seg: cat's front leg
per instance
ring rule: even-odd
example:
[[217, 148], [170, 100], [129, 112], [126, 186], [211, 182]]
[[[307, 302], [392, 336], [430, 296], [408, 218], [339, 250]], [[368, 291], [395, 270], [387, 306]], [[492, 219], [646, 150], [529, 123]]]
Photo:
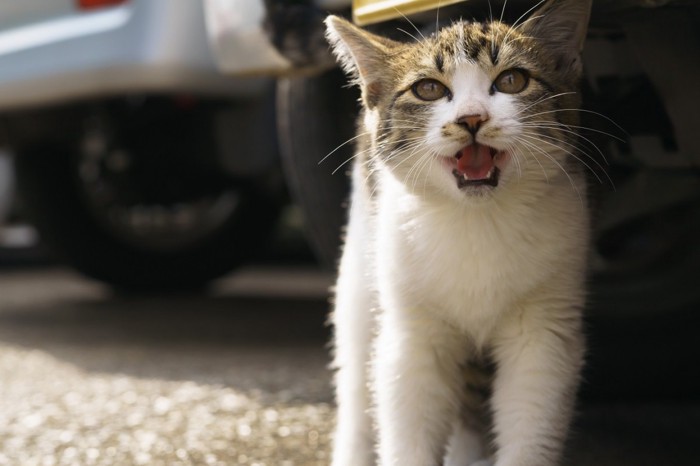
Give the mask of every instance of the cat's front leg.
[[441, 464], [451, 426], [459, 412], [459, 391], [460, 384], [458, 360], [460, 355], [458, 338], [442, 323], [420, 311], [389, 310], [382, 313], [380, 331], [377, 338], [374, 359], [374, 390], [379, 439], [378, 452], [380, 466], [436, 466]]
[[341, 279], [336, 297], [337, 303], [332, 319], [334, 324], [334, 360], [333, 365], [337, 370], [335, 377], [337, 412], [337, 425], [334, 438], [332, 466], [371, 466], [375, 465], [373, 428], [370, 416], [370, 398], [368, 386], [368, 365], [372, 334], [371, 301], [366, 287], [362, 289], [363, 282], [361, 274], [353, 278], [359, 283], [347, 284]]
[[[337, 412], [337, 424], [334, 439], [332, 466], [371, 466], [375, 465], [373, 427], [369, 412], [370, 406], [370, 397], [368, 387], [368, 366], [372, 340], [374, 319], [371, 312], [372, 302], [367, 271], [367, 253], [366, 249], [368, 225], [369, 220], [365, 212], [367, 208], [362, 191], [357, 188], [353, 193], [348, 227], [336, 287], [335, 308], [331, 318], [334, 328], [334, 358], [333, 365], [337, 371], [335, 377]], [[359, 171], [356, 165], [353, 179], [357, 181]]]
[[561, 304], [551, 304], [542, 301], [523, 306], [499, 329], [494, 348], [495, 357], [498, 366], [492, 399], [494, 418], [494, 430], [497, 445], [496, 466], [553, 466], [559, 463], [572, 414], [584, 351], [580, 315], [577, 303]]

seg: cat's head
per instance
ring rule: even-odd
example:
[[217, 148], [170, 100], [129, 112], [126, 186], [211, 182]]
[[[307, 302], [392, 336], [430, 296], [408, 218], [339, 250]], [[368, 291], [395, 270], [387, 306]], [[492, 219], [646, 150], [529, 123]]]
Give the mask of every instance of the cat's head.
[[432, 35], [411, 43], [401, 43], [372, 34], [334, 15], [327, 19], [327, 36], [341, 64], [361, 88], [365, 115], [365, 130], [371, 134], [375, 147], [374, 152], [399, 180], [413, 190], [444, 193], [457, 198], [489, 198], [510, 184], [547, 181], [564, 176], [569, 157], [576, 156], [576, 109], [580, 102], [577, 91], [581, 76], [581, 51], [585, 37], [591, 4], [591, 0], [548, 0], [542, 7], [512, 27], [497, 21], [482, 23], [456, 22]]

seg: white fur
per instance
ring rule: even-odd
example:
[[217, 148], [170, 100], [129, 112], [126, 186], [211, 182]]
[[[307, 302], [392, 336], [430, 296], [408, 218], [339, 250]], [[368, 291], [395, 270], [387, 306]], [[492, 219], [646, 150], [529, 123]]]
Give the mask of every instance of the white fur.
[[[350, 212], [350, 216], [336, 290], [336, 303], [332, 318], [335, 331], [335, 351], [333, 364], [336, 369], [336, 400], [338, 404], [337, 425], [332, 463], [336, 466], [369, 466], [374, 464], [373, 450], [374, 438], [369, 410], [369, 397], [366, 365], [369, 359], [373, 330], [371, 311], [373, 304], [370, 290], [373, 279], [367, 266], [370, 262], [368, 245], [372, 243], [369, 219], [366, 214], [369, 206], [364, 190], [359, 189], [354, 192]], [[363, 186], [362, 176], [357, 167], [353, 173], [353, 185]]]
[[[584, 350], [581, 334], [581, 315], [588, 221], [583, 195], [586, 185], [580, 176], [564, 174], [558, 167], [567, 154], [543, 143], [538, 146], [553, 158], [549, 159], [520, 145], [520, 167], [512, 159], [504, 166], [499, 187], [466, 192], [459, 189], [443, 162], [465, 144], [463, 140], [448, 140], [440, 134], [440, 127], [464, 114], [488, 112], [489, 118], [477, 135], [478, 142], [506, 150], [520, 131], [512, 116], [519, 109], [511, 96], [487, 94], [489, 78], [473, 65], [464, 62], [449, 82], [455, 99], [438, 103], [429, 127], [428, 146], [378, 166], [378, 197], [371, 200], [360, 165], [354, 168], [350, 221], [338, 279], [334, 323], [337, 397], [339, 411], [332, 466], [438, 466], [447, 452], [446, 465], [550, 466], [558, 463], [569, 423]], [[472, 432], [458, 422], [464, 374], [460, 367], [469, 357], [489, 353], [498, 365], [492, 399], [494, 449], [480, 443], [486, 432]], [[377, 117], [365, 119], [366, 130], [374, 133]], [[418, 171], [410, 156], [426, 164]], [[496, 451], [492, 458], [483, 457], [490, 450]]]
[[[583, 255], [586, 249], [585, 214], [577, 196], [565, 183], [557, 189], [544, 184], [541, 196], [529, 193], [539, 201], [528, 205], [514, 196], [495, 205], [466, 206], [426, 199], [407, 192], [404, 186], [387, 173], [381, 182], [382, 192], [376, 221], [377, 235], [373, 257], [378, 276], [379, 332], [374, 353], [374, 387], [376, 394], [380, 465], [432, 465], [446, 442], [452, 420], [459, 410], [460, 364], [471, 354], [492, 346], [500, 367], [493, 398], [496, 437], [499, 450], [497, 465], [542, 466], [554, 463], [559, 445], [547, 444], [553, 438], [564, 439], [582, 356], [579, 314], [582, 302]], [[553, 448], [555, 458], [545, 456]]]

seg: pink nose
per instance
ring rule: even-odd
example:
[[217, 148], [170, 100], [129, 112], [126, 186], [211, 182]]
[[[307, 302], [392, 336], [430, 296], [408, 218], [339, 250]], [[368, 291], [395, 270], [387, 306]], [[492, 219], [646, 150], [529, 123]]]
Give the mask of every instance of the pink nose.
[[464, 115], [457, 119], [458, 124], [466, 127], [466, 128], [470, 133], [475, 134], [479, 129], [484, 122], [488, 121], [489, 117], [488, 114], [471, 114], [469, 115]]

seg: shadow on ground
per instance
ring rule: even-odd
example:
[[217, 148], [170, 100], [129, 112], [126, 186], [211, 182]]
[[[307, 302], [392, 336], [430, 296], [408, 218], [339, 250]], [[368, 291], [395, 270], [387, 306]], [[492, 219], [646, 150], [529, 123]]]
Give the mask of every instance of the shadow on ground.
[[[295, 272], [263, 273], [256, 277], [232, 277], [203, 295], [116, 296], [104, 287], [58, 269], [4, 274], [0, 280], [0, 343], [6, 380], [23, 371], [24, 382], [15, 384], [8, 396], [29, 400], [26, 411], [38, 410], [42, 406], [58, 406], [66, 415], [55, 419], [56, 440], [51, 431], [26, 433], [11, 430], [28, 419], [17, 402], [6, 399], [7, 423], [3, 436], [18, 444], [23, 437], [46, 443], [48, 452], [61, 452], [61, 432], [83, 432], [85, 443], [93, 440], [93, 408], [85, 409], [84, 426], [70, 427], [80, 415], [79, 406], [70, 404], [70, 396], [91, 400], [108, 411], [112, 399], [119, 396], [118, 411], [102, 413], [100, 417], [118, 439], [125, 432], [139, 432], [140, 426], [129, 424], [134, 416], [149, 420], [165, 450], [159, 452], [149, 443], [133, 454], [150, 454], [151, 464], [170, 464], [176, 443], [192, 438], [191, 417], [181, 417], [169, 431], [159, 419], [178, 410], [159, 411], [167, 402], [194, 416], [212, 417], [200, 430], [213, 439], [188, 447], [188, 454], [214, 455], [226, 464], [276, 464], [326, 465], [333, 418], [328, 349], [330, 330], [326, 325], [329, 277]], [[567, 466], [694, 466], [698, 464], [697, 446], [700, 442], [700, 403], [692, 400], [660, 399], [649, 401], [608, 397], [608, 401], [588, 402], [582, 406], [568, 453]], [[124, 452], [123, 461], [133, 461], [129, 443], [115, 448]], [[220, 404], [241, 396], [248, 402], [228, 408]], [[35, 360], [43, 373], [31, 372], [30, 363]], [[615, 333], [625, 330], [613, 326], [604, 331]], [[72, 464], [69, 458], [55, 464]], [[644, 381], [642, 373], [635, 380]]]

